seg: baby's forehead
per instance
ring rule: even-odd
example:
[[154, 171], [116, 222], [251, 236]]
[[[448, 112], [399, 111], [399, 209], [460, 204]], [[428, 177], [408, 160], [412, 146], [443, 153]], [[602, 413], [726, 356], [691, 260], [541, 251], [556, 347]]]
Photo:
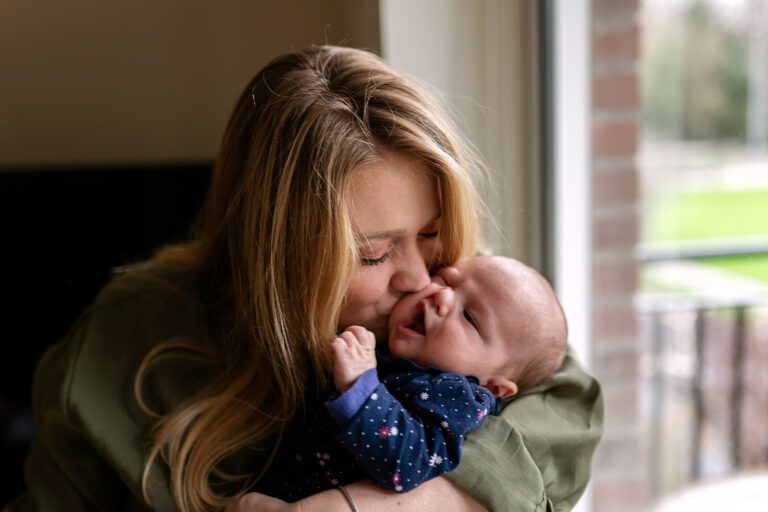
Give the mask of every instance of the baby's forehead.
[[507, 260], [496, 257], [475, 257], [465, 263], [464, 270], [475, 279], [481, 282], [488, 287], [501, 290], [506, 290], [515, 284], [517, 275], [520, 269], [516, 269], [514, 264]]
[[481, 290], [484, 296], [492, 301], [491, 306], [495, 313], [507, 317], [509, 312], [514, 312], [514, 317], [518, 319], [522, 315], [535, 311], [537, 307], [551, 302], [555, 299], [543, 277], [531, 268], [515, 260], [499, 257], [479, 257], [468, 263], [468, 269], [475, 279], [477, 287]]
[[465, 278], [473, 282], [467, 297], [467, 304], [471, 307], [473, 302], [479, 302], [476, 306], [486, 310], [486, 315], [496, 318], [492, 325], [501, 328], [504, 323], [503, 318], [509, 316], [509, 312], [518, 309], [518, 296], [521, 292], [514, 272], [507, 266], [496, 261], [476, 258], [461, 270], [465, 273]]

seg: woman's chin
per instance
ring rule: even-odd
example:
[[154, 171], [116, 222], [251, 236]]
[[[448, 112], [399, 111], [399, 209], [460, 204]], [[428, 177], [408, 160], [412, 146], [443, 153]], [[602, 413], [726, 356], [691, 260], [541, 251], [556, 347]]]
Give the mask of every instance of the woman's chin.
[[375, 329], [369, 329], [374, 335], [377, 343], [379, 343], [387, 340], [388, 334], [386, 327], [381, 327], [383, 328]]

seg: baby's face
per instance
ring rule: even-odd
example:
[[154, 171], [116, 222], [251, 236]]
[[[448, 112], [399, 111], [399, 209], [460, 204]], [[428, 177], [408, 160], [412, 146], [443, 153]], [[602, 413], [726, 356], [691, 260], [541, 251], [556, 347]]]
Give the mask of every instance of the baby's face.
[[509, 276], [496, 266], [488, 266], [488, 259], [474, 258], [455, 266], [440, 269], [427, 287], [401, 299], [389, 317], [389, 347], [392, 354], [397, 357], [408, 359], [422, 366], [433, 366], [451, 372], [476, 376], [482, 385], [512, 358], [514, 323], [512, 318], [499, 312], [509, 312], [513, 298], [509, 291]]

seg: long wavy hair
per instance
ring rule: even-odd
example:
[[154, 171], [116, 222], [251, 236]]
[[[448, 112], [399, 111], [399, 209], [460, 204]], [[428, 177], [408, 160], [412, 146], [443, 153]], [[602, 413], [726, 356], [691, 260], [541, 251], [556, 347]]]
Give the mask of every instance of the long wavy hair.
[[[221, 510], [233, 496], [246, 491], [260, 475], [246, 475], [226, 470], [226, 458], [247, 447], [277, 446], [285, 423], [295, 415], [310, 394], [326, 388], [332, 363], [328, 343], [333, 339], [351, 273], [359, 263], [350, 215], [350, 182], [356, 171], [380, 160], [384, 149], [418, 159], [437, 179], [442, 215], [437, 264], [450, 264], [478, 249], [477, 199], [473, 181], [478, 168], [448, 117], [420, 84], [396, 72], [371, 53], [342, 47], [316, 46], [275, 58], [252, 79], [238, 100], [223, 137], [198, 235], [192, 242], [162, 251], [156, 258], [191, 271], [203, 284], [204, 300], [221, 324], [211, 349], [195, 348], [194, 343], [167, 341], [146, 356], [137, 374], [134, 391], [143, 410], [156, 416], [151, 447], [142, 480], [143, 497], [149, 501], [148, 481], [151, 467], [162, 457], [170, 474], [171, 495], [182, 512]], [[169, 357], [176, 357], [180, 345], [191, 354], [187, 356], [215, 367], [210, 379], [166, 413], [153, 413], [141, 395], [146, 375]]]

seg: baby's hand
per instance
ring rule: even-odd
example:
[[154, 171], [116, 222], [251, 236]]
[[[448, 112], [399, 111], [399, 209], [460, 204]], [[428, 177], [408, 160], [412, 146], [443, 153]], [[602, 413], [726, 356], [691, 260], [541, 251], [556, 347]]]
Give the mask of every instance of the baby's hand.
[[376, 358], [375, 351], [376, 341], [373, 333], [360, 326], [351, 326], [332, 342], [332, 348], [334, 359], [334, 382], [338, 393], [344, 393], [364, 373], [368, 370], [376, 367]]

